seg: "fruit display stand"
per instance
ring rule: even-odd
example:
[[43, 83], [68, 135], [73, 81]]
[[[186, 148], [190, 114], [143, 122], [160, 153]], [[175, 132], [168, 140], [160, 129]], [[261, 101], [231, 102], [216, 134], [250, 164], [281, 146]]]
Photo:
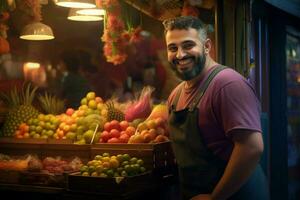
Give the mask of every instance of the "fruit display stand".
[[0, 153], [4, 153], [10, 155], [23, 155], [30, 154], [38, 156], [40, 158], [44, 158], [48, 156], [60, 156], [66, 158], [77, 156], [85, 163], [96, 155], [106, 152], [115, 155], [122, 153], [126, 153], [143, 159], [146, 172], [142, 174], [128, 177], [124, 177], [120, 179], [113, 178], [93, 177], [87, 177], [81, 176], [77, 173], [68, 173], [57, 176], [43, 173], [19, 172], [13, 176], [7, 175], [10, 179], [14, 177], [13, 181], [4, 181], [0, 183], [0, 190], [4, 191], [8, 190], [29, 193], [34, 193], [57, 194], [63, 199], [76, 199], [76, 197], [85, 196], [107, 199], [139, 199], [146, 193], [149, 197], [161, 188], [165, 188], [174, 177], [174, 170], [176, 165], [171, 147], [170, 142], [154, 144], [104, 144], [82, 145], [72, 144], [72, 141], [64, 140], [38, 139], [26, 139], [0, 138]]

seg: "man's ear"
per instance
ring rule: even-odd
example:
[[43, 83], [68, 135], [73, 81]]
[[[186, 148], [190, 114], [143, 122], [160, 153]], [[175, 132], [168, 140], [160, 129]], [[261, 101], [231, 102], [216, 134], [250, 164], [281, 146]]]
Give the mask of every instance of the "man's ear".
[[204, 43], [204, 52], [205, 54], [209, 54], [210, 51], [212, 46], [212, 41], [208, 38], [207, 38]]

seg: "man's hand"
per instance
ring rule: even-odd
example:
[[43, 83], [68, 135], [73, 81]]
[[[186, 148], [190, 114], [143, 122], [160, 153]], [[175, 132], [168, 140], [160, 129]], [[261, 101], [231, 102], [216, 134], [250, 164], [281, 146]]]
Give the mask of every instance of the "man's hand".
[[212, 200], [212, 198], [210, 194], [201, 194], [196, 196], [195, 196], [190, 199], [192, 200]]

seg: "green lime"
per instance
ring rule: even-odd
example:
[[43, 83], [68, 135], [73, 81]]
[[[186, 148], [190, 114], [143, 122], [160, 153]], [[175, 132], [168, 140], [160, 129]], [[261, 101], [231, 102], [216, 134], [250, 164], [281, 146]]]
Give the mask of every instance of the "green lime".
[[129, 161], [131, 157], [130, 156], [129, 154], [123, 154], [123, 160], [125, 161]]
[[138, 163], [141, 167], [144, 163], [145, 162], [141, 159], [138, 159], [137, 161], [137, 165]]
[[140, 167], [140, 172], [143, 173], [147, 170], [146, 169], [145, 167]]
[[114, 175], [114, 170], [110, 169], [106, 171], [107, 176], [109, 177], [113, 177]]
[[128, 175], [126, 171], [124, 169], [121, 173], [122, 178], [123, 177], [127, 177]]
[[88, 172], [84, 172], [80, 175], [85, 176], [89, 176], [89, 173]]
[[91, 176], [95, 177], [99, 175], [98, 174], [95, 170], [95, 172], [93, 172], [92, 171]]
[[89, 166], [89, 173], [95, 172], [96, 169], [95, 166]]
[[132, 164], [136, 164], [138, 159], [136, 157], [132, 157], [130, 160], [131, 165]]
[[97, 155], [93, 158], [96, 160], [101, 160], [102, 158], [102, 156], [101, 155]]
[[101, 155], [104, 157], [110, 157], [110, 154], [106, 152]]

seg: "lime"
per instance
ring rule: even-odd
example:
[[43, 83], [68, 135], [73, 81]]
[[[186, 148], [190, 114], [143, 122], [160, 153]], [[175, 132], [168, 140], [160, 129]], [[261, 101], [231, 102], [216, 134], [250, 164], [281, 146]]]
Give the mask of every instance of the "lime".
[[106, 152], [101, 155], [104, 157], [110, 157], [110, 154]]
[[144, 161], [142, 159], [138, 159], [136, 163], [140, 165], [141, 167], [144, 163]]
[[119, 154], [116, 156], [118, 161], [121, 163], [123, 162], [123, 156], [120, 154]]
[[85, 176], [89, 176], [89, 173], [88, 172], [84, 172], [80, 175]]
[[140, 172], [143, 173], [147, 170], [146, 169], [145, 167], [140, 167]]
[[95, 170], [95, 172], [93, 172], [92, 171], [91, 176], [95, 177], [99, 175], [98, 174]]
[[101, 155], [97, 155], [93, 158], [96, 160], [101, 160], [102, 158], [102, 156]]
[[124, 170], [121, 172], [121, 176], [124, 177], [128, 176], [127, 172]]
[[129, 154], [123, 154], [123, 160], [125, 161], [129, 161], [131, 157], [130, 156]]
[[107, 176], [109, 177], [113, 177], [114, 175], [114, 170], [110, 169], [106, 171]]
[[86, 172], [89, 170], [89, 167], [85, 165], [83, 165], [82, 167], [81, 165], [80, 171], [81, 173]]
[[95, 166], [89, 166], [89, 173], [95, 172], [96, 169]]
[[136, 157], [132, 157], [130, 160], [131, 165], [132, 164], [136, 164], [138, 159]]
[[103, 173], [102, 173], [98, 176], [100, 177], [107, 178], [108, 177], [107, 174]]
[[124, 167], [124, 166], [129, 165], [129, 161], [123, 161], [121, 165]]

